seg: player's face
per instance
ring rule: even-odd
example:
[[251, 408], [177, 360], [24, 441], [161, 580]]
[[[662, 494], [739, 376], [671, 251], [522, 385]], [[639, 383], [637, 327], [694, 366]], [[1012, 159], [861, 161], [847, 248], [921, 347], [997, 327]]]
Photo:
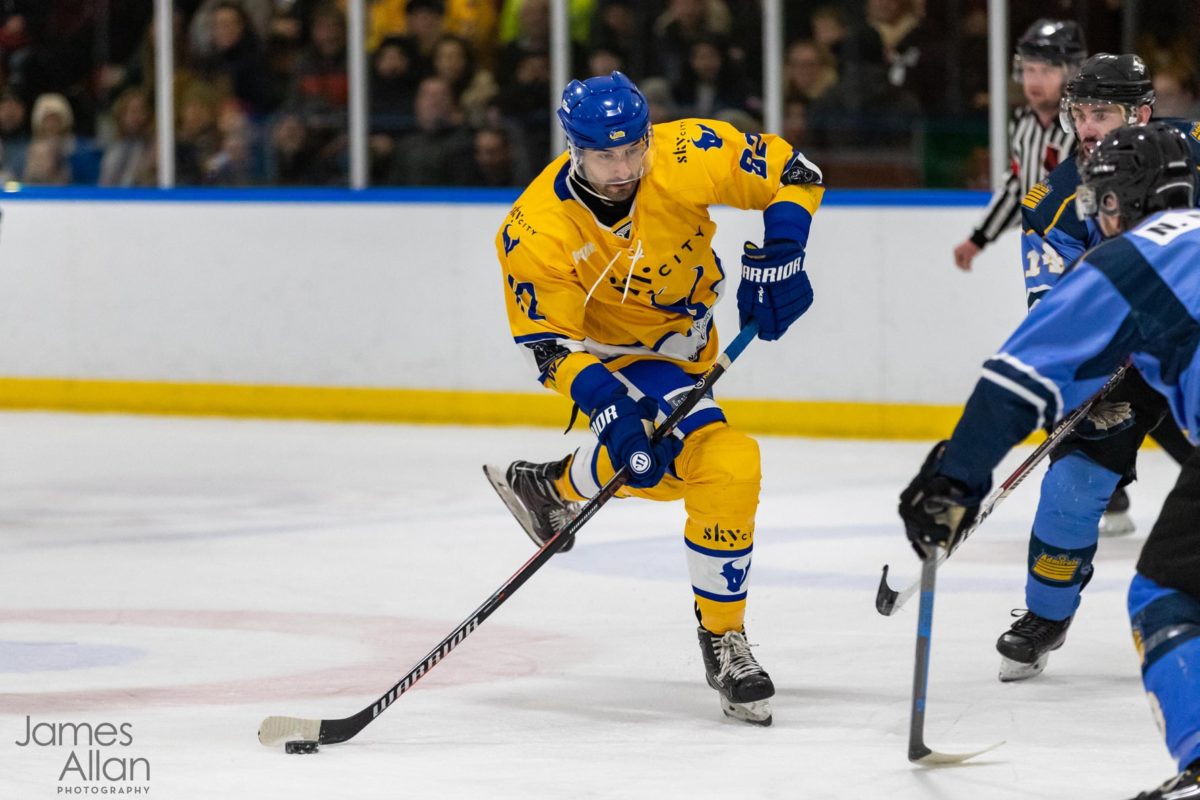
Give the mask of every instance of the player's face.
[[1036, 111], [1050, 112], [1057, 108], [1061, 97], [1065, 70], [1063, 66], [1041, 61], [1023, 58], [1021, 62], [1021, 80], [1026, 100]]
[[1070, 105], [1070, 117], [1085, 160], [1090, 157], [1096, 146], [1104, 136], [1127, 123], [1127, 112], [1124, 107], [1116, 104], [1093, 104], [1077, 102]]
[[617, 202], [629, 199], [637, 189], [638, 182], [644, 173], [648, 143], [643, 140], [624, 146], [600, 150], [584, 149], [579, 151], [582, 176], [597, 192], [607, 199]]

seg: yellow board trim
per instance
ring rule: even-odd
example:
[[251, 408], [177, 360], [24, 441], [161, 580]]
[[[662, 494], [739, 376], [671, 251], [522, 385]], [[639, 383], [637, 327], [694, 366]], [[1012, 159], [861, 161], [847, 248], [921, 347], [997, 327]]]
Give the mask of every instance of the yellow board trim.
[[[0, 409], [69, 411], [383, 422], [484, 425], [564, 426], [570, 414], [570, 402], [555, 393], [514, 393], [378, 388], [358, 388], [27, 378], [0, 378]], [[740, 430], [755, 433], [845, 438], [879, 438], [933, 440], [947, 437], [957, 421], [962, 406], [918, 405], [846, 402], [721, 399], [721, 405]]]

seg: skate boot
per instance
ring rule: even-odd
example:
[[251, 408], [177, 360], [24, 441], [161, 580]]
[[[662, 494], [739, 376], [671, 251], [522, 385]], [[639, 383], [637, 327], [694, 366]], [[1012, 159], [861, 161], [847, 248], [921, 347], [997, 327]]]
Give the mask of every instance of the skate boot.
[[1130, 500], [1124, 487], [1119, 487], [1113, 494], [1102, 516], [1099, 526], [1099, 535], [1106, 537], [1114, 537], [1127, 535], [1133, 533], [1135, 529], [1134, 523], [1128, 512], [1130, 507]]
[[1200, 797], [1200, 764], [1194, 763], [1188, 768], [1156, 789], [1141, 793], [1132, 800], [1194, 800]]
[[[540, 548], [555, 534], [571, 522], [582, 508], [581, 504], [567, 501], [561, 498], [554, 485], [554, 481], [562, 476], [569, 462], [569, 456], [560, 461], [537, 464], [525, 461], [515, 461], [505, 470], [497, 466], [485, 465], [483, 469], [492, 486], [533, 542]], [[574, 535], [567, 538], [559, 552], [569, 551], [574, 546]]]
[[773, 722], [769, 699], [776, 692], [769, 676], [755, 660], [743, 631], [730, 631], [722, 635], [711, 633], [703, 627], [698, 627], [698, 634], [708, 685], [719, 692], [722, 708], [726, 716], [757, 725], [768, 726]]
[[[997, 641], [996, 648], [1002, 656], [999, 678], [1002, 682], [1023, 680], [1040, 674], [1048, 663], [1048, 653], [1062, 647], [1073, 616], [1061, 621], [1049, 620], [1027, 610]], [[1013, 611], [1014, 617], [1019, 611]]]

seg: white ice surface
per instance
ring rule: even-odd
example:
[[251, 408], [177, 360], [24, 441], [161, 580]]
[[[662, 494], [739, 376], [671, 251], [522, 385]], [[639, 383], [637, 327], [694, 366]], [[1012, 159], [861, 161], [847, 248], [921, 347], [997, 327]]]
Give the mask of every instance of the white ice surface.
[[0, 798], [51, 798], [63, 787], [122, 785], [57, 780], [72, 747], [21, 747], [27, 722], [131, 723], [132, 745], [106, 748], [103, 756], [148, 759], [150, 798], [824, 798], [870, 797], [972, 800], [1131, 797], [1174, 773], [1143, 696], [1123, 603], [1132, 564], [1177, 469], [1160, 451], [1144, 451], [1132, 496], [1138, 534], [1100, 543], [1096, 573], [1067, 643], [1040, 678], [1001, 686], [993, 642], [1021, 604], [1027, 536], [1039, 475], [1020, 489], [940, 573], [926, 741], [950, 752], [1007, 740], [1007, 745], [967, 766], [935, 770], [913, 767], [905, 760], [916, 602], [889, 620], [872, 609], [879, 566], [891, 561], [898, 586], [917, 573], [895, 515], [896, 495], [918, 466], [929, 444], [762, 438], [764, 478], [748, 616], [750, 638], [777, 686], [773, 727], [764, 730], [725, 720], [703, 679], [681, 538], [682, 506], [636, 501], [613, 502], [586, 526], [574, 551], [555, 558], [431, 674], [350, 742], [294, 757], [257, 744], [256, 725], [267, 714], [342, 718], [373, 702], [529, 557], [533, 548], [484, 481], [480, 463], [558, 457], [580, 438], [545, 430], [349, 425], [6, 413], [0, 416]]

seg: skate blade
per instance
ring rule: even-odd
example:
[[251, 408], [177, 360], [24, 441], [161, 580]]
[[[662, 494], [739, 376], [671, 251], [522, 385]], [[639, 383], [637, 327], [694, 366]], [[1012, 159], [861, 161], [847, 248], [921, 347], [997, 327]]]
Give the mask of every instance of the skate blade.
[[722, 710], [726, 716], [737, 720], [764, 727], [771, 725], [773, 720], [769, 699], [738, 704], [721, 697]]
[[1134, 532], [1136, 527], [1128, 513], [1122, 512], [1110, 512], [1103, 514], [1099, 526], [1099, 535], [1105, 537], [1115, 537], [1128, 535]]
[[534, 533], [533, 521], [521, 503], [516, 499], [515, 494], [505, 478], [505, 468], [494, 465], [483, 465], [484, 473], [492, 487], [518, 523], [537, 547], [541, 548], [543, 544]]
[[1043, 672], [1048, 662], [1048, 654], [1044, 654], [1032, 663], [1022, 663], [1002, 656], [998, 679], [1002, 682], [1014, 682], [1029, 679]]

